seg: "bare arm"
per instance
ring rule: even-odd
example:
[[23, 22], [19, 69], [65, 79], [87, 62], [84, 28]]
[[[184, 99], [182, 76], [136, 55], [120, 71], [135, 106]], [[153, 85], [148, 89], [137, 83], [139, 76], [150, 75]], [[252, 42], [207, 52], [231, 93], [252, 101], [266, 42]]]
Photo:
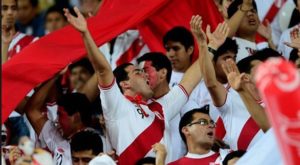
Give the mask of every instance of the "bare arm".
[[88, 29], [86, 20], [85, 19], [76, 6], [74, 9], [77, 15], [77, 17], [72, 16], [69, 11], [68, 9], [64, 9], [65, 15], [66, 16], [69, 23], [76, 29], [80, 32], [83, 38], [84, 43], [87, 50], [89, 60], [90, 60], [99, 78], [98, 80], [100, 85], [103, 86], [107, 86], [111, 84], [114, 78], [114, 76], [111, 68], [109, 63], [107, 61], [104, 56], [99, 50]]
[[166, 149], [164, 145], [160, 143], [155, 143], [152, 147], [155, 153], [156, 153], [155, 164], [156, 165], [165, 165], [165, 161], [167, 154], [167, 153]]
[[[212, 59], [209, 52], [208, 53], [208, 48], [206, 44], [203, 44], [203, 48], [204, 52], [200, 58], [200, 65], [201, 69], [204, 79], [205, 84], [211, 96], [214, 105], [218, 107], [223, 106], [226, 100], [227, 92], [225, 88], [217, 79], [215, 72], [214, 66], [212, 62]], [[216, 50], [224, 43], [229, 31], [227, 24], [224, 21], [223, 23], [218, 25], [218, 26], [213, 34], [210, 31], [210, 27], [208, 26], [206, 32], [207, 30], [207, 36], [209, 40], [209, 43], [210, 47]], [[203, 35], [205, 35], [203, 31], [202, 30]]]
[[270, 128], [270, 124], [269, 122], [266, 114], [263, 107], [259, 104], [256, 101], [249, 91], [248, 92], [247, 84], [250, 85], [250, 80], [249, 76], [244, 73], [240, 74], [236, 65], [232, 60], [227, 60], [225, 64], [222, 66], [224, 71], [227, 76], [228, 81], [233, 89], [234, 89], [238, 92], [244, 103], [248, 111], [252, 117], [262, 130], [265, 132]]
[[1, 31], [2, 29], [2, 38], [1, 47], [2, 45], [1, 50], [2, 48], [1, 52], [2, 52], [1, 56], [2, 60], [2, 64], [3, 64], [7, 61], [8, 57], [8, 52], [9, 46], [13, 38], [13, 32], [12, 28], [9, 29], [3, 25]]
[[252, 9], [253, 8], [252, 3], [253, 0], [243, 0], [243, 2], [240, 8], [240, 9], [237, 10], [231, 18], [227, 20], [228, 26], [230, 27], [230, 31], [229, 32], [228, 37], [233, 37], [237, 31], [243, 18], [247, 12], [248, 11]]
[[95, 72], [90, 79], [86, 82], [82, 88], [78, 89], [78, 92], [86, 95], [88, 99], [92, 102], [95, 101], [95, 100], [99, 94], [98, 85], [97, 75]]

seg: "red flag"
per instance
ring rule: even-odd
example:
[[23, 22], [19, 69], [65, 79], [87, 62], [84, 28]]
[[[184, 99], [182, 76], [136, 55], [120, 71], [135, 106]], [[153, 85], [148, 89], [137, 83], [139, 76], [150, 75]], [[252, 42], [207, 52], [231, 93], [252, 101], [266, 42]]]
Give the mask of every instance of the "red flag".
[[[70, 26], [66, 27], [42, 38], [36, 42], [26, 47], [16, 56], [6, 63], [2, 65], [2, 123], [6, 120], [10, 113], [31, 89], [40, 83], [48, 79], [71, 62], [77, 60], [85, 55], [86, 53], [80, 33]], [[123, 0], [107, 0], [103, 2], [100, 10], [96, 16], [88, 20], [89, 29], [97, 45], [100, 45], [108, 41], [122, 32], [134, 26], [154, 12], [167, 2], [169, 0], [153, 0], [149, 1]]]
[[[197, 14], [202, 16], [203, 22], [203, 28], [206, 28], [207, 24], [209, 24], [212, 26], [212, 30], [221, 22], [223, 21], [223, 18], [216, 6], [212, 0], [183, 0], [185, 1], [179, 0], [170, 0], [164, 7], [160, 9], [153, 15], [149, 18], [137, 26], [144, 40], [150, 49], [156, 51], [165, 52], [162, 41], [162, 38], [165, 33], [175, 26], [183, 26], [190, 30], [189, 22], [192, 16]], [[194, 51], [194, 60], [198, 55], [198, 51]], [[197, 45], [195, 48], [197, 49]]]
[[[262, 97], [266, 105], [266, 111], [274, 129], [277, 140], [286, 164], [291, 165], [295, 165], [299, 163], [300, 157], [299, 153], [300, 145], [300, 80], [300, 76], [294, 65], [282, 59], [272, 59], [263, 64], [258, 67], [256, 77], [257, 85], [262, 95]], [[267, 157], [266, 160], [271, 158]]]

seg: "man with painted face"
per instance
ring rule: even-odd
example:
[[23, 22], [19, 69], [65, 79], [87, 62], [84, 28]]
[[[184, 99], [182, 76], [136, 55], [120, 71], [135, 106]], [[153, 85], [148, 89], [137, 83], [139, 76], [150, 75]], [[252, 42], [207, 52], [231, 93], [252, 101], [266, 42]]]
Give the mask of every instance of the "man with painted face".
[[[201, 77], [198, 64], [192, 65], [187, 71], [185, 76], [178, 86], [174, 87], [173, 90], [159, 100], [152, 99], [153, 93], [148, 83], [148, 79], [143, 71], [130, 63], [126, 63], [119, 66], [113, 72], [110, 65], [98, 48], [93, 39], [87, 27], [87, 22], [77, 8], [74, 9], [78, 17], [72, 16], [67, 9], [65, 13], [71, 25], [81, 33], [88, 53], [88, 57], [97, 72], [101, 99], [105, 121], [107, 125], [107, 129], [113, 146], [116, 150], [117, 155], [119, 155], [119, 164], [133, 164], [142, 157], [155, 155], [151, 147], [154, 144], [161, 141], [165, 144], [168, 151], [171, 151], [168, 122], [179, 112], [181, 106], [183, 106], [187, 100], [188, 96], [199, 81]], [[167, 162], [171, 161], [171, 155], [168, 155]]]

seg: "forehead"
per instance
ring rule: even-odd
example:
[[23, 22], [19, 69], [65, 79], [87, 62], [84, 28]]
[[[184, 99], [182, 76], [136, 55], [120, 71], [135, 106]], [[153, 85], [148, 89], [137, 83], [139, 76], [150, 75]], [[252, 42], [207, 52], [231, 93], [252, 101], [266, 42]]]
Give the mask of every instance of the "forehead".
[[228, 51], [218, 57], [219, 58], [235, 58], [236, 56], [236, 54], [230, 51]]
[[75, 157], [86, 157], [95, 156], [92, 151], [92, 149], [88, 150], [78, 151], [72, 151], [72, 156]]
[[254, 67], [262, 63], [262, 61], [258, 60], [255, 60], [251, 61], [250, 65], [251, 63], [251, 67]]
[[148, 61], [143, 61], [139, 64], [139, 68], [144, 68], [153, 67], [152, 62], [153, 61], [150, 61], [146, 60]]
[[47, 18], [52, 17], [50, 18], [57, 17], [63, 17], [63, 15], [62, 15], [57, 11], [53, 11], [47, 14]]
[[166, 47], [184, 47], [184, 46], [181, 42], [177, 41], [168, 41], [165, 46]]
[[17, 0], [2, 0], [1, 2], [3, 7], [5, 5], [12, 6], [17, 4], [16, 1]]
[[193, 121], [196, 121], [200, 119], [204, 119], [211, 120], [211, 119], [209, 115], [204, 113], [197, 112], [193, 114]]
[[125, 70], [127, 73], [130, 73], [139, 68], [133, 65], [130, 65], [126, 67]]

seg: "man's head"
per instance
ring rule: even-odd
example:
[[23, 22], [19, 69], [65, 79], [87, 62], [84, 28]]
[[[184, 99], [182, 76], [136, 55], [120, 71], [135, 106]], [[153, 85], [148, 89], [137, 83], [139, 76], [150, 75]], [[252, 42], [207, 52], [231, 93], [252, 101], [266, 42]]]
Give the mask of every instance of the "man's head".
[[243, 59], [237, 63], [238, 68], [241, 73], [245, 73], [250, 74], [250, 76], [253, 83], [254, 81], [254, 75], [255, 71], [259, 64], [260, 64], [265, 61], [269, 58], [274, 57], [282, 57], [278, 52], [270, 48], [266, 48], [262, 50], [260, 50], [256, 52], [251, 56], [249, 56]]
[[80, 1], [80, 6], [81, 12], [82, 12], [84, 16], [88, 17], [88, 13], [91, 13], [92, 15], [96, 15], [99, 5], [99, 2], [100, 4], [101, 0], [80, 0], [79, 3]]
[[[252, 4], [253, 8], [249, 11], [247, 11], [241, 22], [236, 34], [237, 34], [238, 37], [247, 36], [252, 36], [256, 34], [259, 24], [260, 23], [259, 20], [257, 12], [257, 7], [255, 2], [254, 0]], [[244, 0], [234, 0], [230, 5], [228, 9], [228, 18], [231, 18], [234, 14], [234, 13], [238, 11], [242, 5], [243, 1]]]
[[87, 58], [84, 58], [79, 61], [75, 63], [70, 65], [69, 67], [70, 73], [70, 84], [72, 89], [78, 89], [82, 87], [90, 78], [93, 74], [94, 72], [93, 68], [91, 64]]
[[103, 144], [101, 138], [99, 134], [91, 130], [85, 130], [77, 133], [73, 136], [72, 136], [70, 144], [71, 145], [71, 149], [72, 161], [73, 165], [88, 165], [89, 161], [90, 161], [100, 153], [103, 152]]
[[63, 27], [68, 23], [62, 9], [56, 6], [51, 6], [47, 11], [45, 15], [45, 28], [48, 33], [50, 33]]
[[69, 94], [63, 95], [58, 101], [58, 118], [59, 130], [63, 137], [68, 138], [71, 136], [80, 129], [87, 126], [90, 126], [92, 119], [92, 115], [91, 104], [88, 99], [84, 94], [76, 93], [71, 93]]
[[18, 12], [17, 0], [2, 0], [1, 3], [1, 14], [2, 22], [2, 26], [6, 26], [6, 28], [14, 28]]
[[137, 161], [135, 165], [155, 165], [155, 158], [153, 157], [145, 157]]
[[19, 0], [18, 3], [19, 12], [18, 13], [18, 20], [21, 24], [25, 25], [29, 23], [32, 21], [38, 12], [38, 0]]
[[236, 55], [238, 50], [238, 46], [235, 40], [234, 40], [230, 38], [226, 38], [225, 42], [219, 47], [216, 53], [215, 55], [214, 53], [213, 61], [215, 69], [217, 79], [222, 83], [227, 83], [227, 78], [222, 68], [222, 64], [224, 64], [227, 59], [233, 59], [233, 61], [236, 61]]
[[156, 89], [157, 86], [164, 81], [168, 83], [166, 84], [169, 84], [171, 78], [172, 68], [171, 64], [169, 60], [163, 53], [157, 52], [152, 52], [144, 54], [142, 57], [141, 57], [137, 59], [137, 61], [139, 65], [139, 67], [143, 69], [148, 76], [149, 82], [151, 89]]
[[210, 150], [214, 142], [215, 136], [215, 122], [210, 118], [209, 113], [209, 105], [205, 105], [204, 107], [196, 109], [194, 109], [184, 114], [180, 121], [179, 125], [179, 129], [182, 140], [187, 144], [189, 150], [189, 146], [201, 146], [203, 149]]
[[228, 154], [227, 154], [222, 163], [224, 165], [233, 165], [237, 162], [239, 158], [243, 156], [246, 152], [242, 150], [236, 150], [238, 151], [234, 151]]
[[185, 72], [191, 64], [191, 61], [194, 50], [194, 39], [192, 33], [187, 29], [183, 27], [177, 26], [179, 27], [175, 27], [166, 33], [163, 38], [163, 44], [167, 52], [166, 53], [167, 56], [171, 62], [173, 70], [177, 71], [178, 72]]
[[116, 67], [113, 72], [116, 79], [116, 81], [120, 89], [123, 94], [129, 93], [134, 94], [139, 94], [143, 96], [143, 97], [150, 98], [153, 96], [153, 92], [150, 87], [148, 79], [146, 75], [143, 70], [137, 67], [130, 63], [125, 63]]

